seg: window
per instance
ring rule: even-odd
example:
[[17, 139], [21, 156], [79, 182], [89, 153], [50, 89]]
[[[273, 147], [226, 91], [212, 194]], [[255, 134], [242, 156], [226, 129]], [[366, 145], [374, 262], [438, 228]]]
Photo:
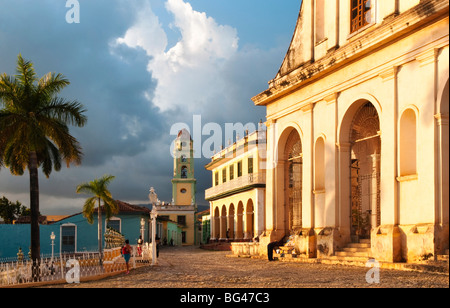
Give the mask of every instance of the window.
[[179, 191], [183, 194], [184, 194], [188, 191], [184, 188], [183, 188]]
[[370, 0], [351, 0], [351, 33], [352, 33], [360, 29], [365, 26], [371, 22], [371, 17], [372, 1]]
[[186, 155], [182, 155], [181, 158], [181, 162], [187, 162], [187, 160]]
[[184, 165], [181, 169], [181, 178], [187, 178], [187, 173], [188, 173], [186, 165], [185, 167]]
[[112, 218], [107, 221], [107, 227], [109, 227], [119, 232], [121, 232], [121, 220], [118, 218]]
[[186, 225], [186, 216], [184, 215], [180, 215], [178, 216], [177, 217], [177, 223], [180, 225]]
[[320, 191], [325, 189], [325, 147], [324, 140], [322, 137], [318, 138], [316, 142], [315, 153], [315, 162], [314, 160], [315, 167], [314, 172], [315, 179], [314, 184], [314, 188], [316, 191]]
[[69, 225], [65, 226], [61, 226], [61, 252], [75, 252], [75, 243], [76, 227], [73, 225]]
[[400, 163], [400, 176], [413, 175], [417, 173], [417, 149], [416, 116], [415, 112], [411, 109], [406, 109], [403, 113], [400, 120]]
[[253, 157], [249, 157], [248, 160], [248, 174], [253, 174]]
[[237, 164], [237, 177], [243, 176], [242, 175], [242, 161], [239, 161]]
[[213, 186], [218, 186], [219, 184], [219, 173], [217, 170], [214, 174], [214, 181], [215, 185]]
[[230, 179], [231, 180], [233, 180], [234, 176], [234, 165], [232, 165], [229, 167]]
[[222, 183], [225, 183], [227, 179], [227, 173], [226, 168], [223, 168], [222, 171]]

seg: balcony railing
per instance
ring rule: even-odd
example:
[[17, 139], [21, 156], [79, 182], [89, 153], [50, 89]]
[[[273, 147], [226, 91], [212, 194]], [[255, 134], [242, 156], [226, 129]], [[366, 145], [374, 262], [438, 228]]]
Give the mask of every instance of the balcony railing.
[[260, 172], [262, 173], [247, 174], [213, 187], [205, 190], [205, 199], [210, 199], [217, 196], [243, 188], [254, 185], [265, 185], [266, 179], [266, 172]]

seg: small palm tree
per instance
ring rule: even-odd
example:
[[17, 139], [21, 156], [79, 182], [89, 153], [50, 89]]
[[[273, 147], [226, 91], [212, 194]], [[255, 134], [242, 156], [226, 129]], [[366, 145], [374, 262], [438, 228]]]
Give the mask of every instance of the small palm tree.
[[101, 213], [102, 209], [101, 202], [103, 201], [104, 205], [103, 206], [107, 221], [113, 215], [118, 213], [118, 207], [117, 202], [113, 199], [111, 194], [107, 187], [108, 185], [115, 177], [111, 175], [106, 175], [98, 179], [92, 181], [87, 183], [83, 183], [77, 186], [76, 191], [78, 193], [85, 193], [93, 196], [89, 198], [85, 201], [83, 208], [83, 215], [91, 225], [94, 222], [93, 215], [95, 211], [95, 206], [98, 201], [98, 248], [100, 256], [100, 264], [102, 261], [102, 224]]
[[[68, 125], [83, 127], [88, 120], [84, 114], [85, 110], [81, 104], [75, 101], [68, 101], [56, 95], [70, 83], [62, 74], [48, 73], [38, 80], [32, 62], [24, 60], [19, 53], [17, 64], [17, 75], [10, 76], [5, 73], [0, 75], [0, 163], [9, 168], [11, 173], [15, 175], [23, 175], [25, 169], [29, 170], [30, 180], [31, 237], [31, 257], [35, 264], [35, 268], [37, 272], [39, 262], [40, 250], [39, 225], [39, 195], [38, 168], [42, 167], [43, 174], [48, 178], [53, 168], [57, 171], [61, 170], [61, 163], [63, 159], [69, 168], [70, 163], [80, 164], [82, 156], [81, 148], [77, 140], [69, 132]], [[33, 270], [33, 276], [36, 280], [39, 274]]]

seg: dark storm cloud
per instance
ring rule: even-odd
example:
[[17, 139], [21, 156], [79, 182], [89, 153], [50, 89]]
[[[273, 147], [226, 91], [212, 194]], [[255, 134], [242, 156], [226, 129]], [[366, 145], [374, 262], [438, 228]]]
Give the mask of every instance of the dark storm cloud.
[[[82, 166], [53, 173], [49, 180], [41, 179], [41, 193], [70, 198], [74, 195], [75, 186], [83, 181], [88, 181], [105, 173], [111, 173], [116, 175], [115, 185], [121, 198], [133, 198], [137, 191], [144, 191], [144, 198], [148, 188], [141, 183], [145, 180], [137, 173], [149, 168], [149, 164], [156, 163], [151, 157], [141, 157], [141, 167], [131, 163], [133, 158], [144, 152], [156, 141], [161, 148], [161, 136], [167, 134], [168, 130], [158, 111], [145, 96], [145, 92], [150, 94], [156, 85], [146, 68], [149, 58], [142, 50], [113, 45], [115, 39], [125, 33], [132, 23], [134, 16], [127, 1], [96, 0], [94, 1], [80, 0], [80, 24], [68, 24], [65, 18], [68, 10], [65, 6], [65, 1], [46, 0], [48, 1], [0, 0], [0, 73], [15, 74], [16, 59], [20, 52], [24, 58], [33, 61], [39, 77], [50, 71], [64, 74], [72, 83], [60, 95], [71, 100], [76, 99], [87, 108], [88, 124], [83, 128], [71, 130], [83, 147], [84, 157]], [[10, 192], [27, 192], [27, 175], [20, 178], [10, 176], [4, 168], [0, 173], [0, 190]], [[160, 168], [167, 167], [160, 163], [155, 164]], [[152, 169], [153, 174], [163, 174]], [[171, 174], [170, 167], [165, 173]], [[134, 6], [138, 5], [136, 0]]]
[[[113, 196], [124, 201], [147, 200], [149, 187], [154, 185], [160, 200], [170, 201], [172, 197], [171, 179], [173, 171], [173, 160], [169, 148], [176, 135], [171, 135], [171, 126], [176, 123], [184, 123], [193, 129], [193, 115], [201, 115], [203, 125], [213, 121], [224, 128], [225, 123], [257, 123], [260, 119], [264, 120], [265, 109], [254, 106], [250, 98], [264, 90], [268, 80], [274, 77], [288, 44], [266, 50], [261, 47], [241, 46], [237, 30], [222, 22], [216, 23], [213, 16], [207, 18], [186, 5], [188, 1], [104, 0], [80, 0], [80, 24], [66, 23], [66, 0], [0, 0], [0, 73], [14, 74], [18, 54], [33, 62], [39, 77], [50, 71], [64, 74], [72, 82], [60, 95], [65, 98], [79, 101], [87, 108], [88, 124], [82, 128], [70, 128], [73, 135], [80, 141], [84, 154], [83, 165], [51, 173], [50, 179], [40, 178], [41, 207], [46, 214], [72, 213], [80, 210], [85, 196], [76, 195], [75, 186], [108, 173], [117, 176], [110, 186]], [[28, 204], [28, 175], [13, 177], [6, 168], [0, 171], [0, 195], [5, 194], [13, 200], [20, 197], [23, 203]], [[197, 202], [204, 205], [204, 189], [211, 187], [211, 173], [203, 168], [210, 158], [203, 155], [194, 162], [197, 181]], [[203, 31], [215, 39], [197, 43], [198, 31]], [[174, 62], [181, 69], [175, 73], [170, 71]], [[183, 66], [186, 61], [196, 67]], [[171, 13], [166, 9], [170, 1]], [[191, 26], [203, 25], [198, 29]]]
[[[80, 1], [81, 22], [77, 24], [67, 24], [65, 17], [68, 10], [64, 5], [66, 1], [7, 1], [1, 0], [0, 5], [2, 39], [0, 47], [0, 69], [11, 74], [18, 53], [34, 62], [40, 76], [49, 71], [61, 72], [71, 81], [71, 85], [65, 89], [61, 96], [80, 101], [87, 109], [88, 123], [86, 127], [75, 132], [85, 150], [84, 165], [97, 165], [114, 156], [136, 154], [145, 150], [145, 143], [151, 135], [157, 135], [159, 124], [158, 115], [144, 96], [144, 92], [153, 89], [151, 76], [146, 69], [148, 58], [143, 51], [126, 48], [115, 48], [113, 54], [110, 45], [114, 38], [124, 33], [132, 20], [132, 14], [126, 14], [126, 3], [122, 1], [106, 1]], [[139, 128], [130, 132], [132, 125]]]

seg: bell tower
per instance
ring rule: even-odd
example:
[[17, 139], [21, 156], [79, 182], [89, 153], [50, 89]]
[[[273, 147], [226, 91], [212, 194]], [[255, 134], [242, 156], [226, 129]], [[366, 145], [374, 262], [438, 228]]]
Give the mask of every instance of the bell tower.
[[186, 129], [180, 130], [175, 141], [174, 152], [174, 166], [172, 184], [172, 204], [176, 206], [195, 206], [196, 202], [195, 198], [196, 188], [196, 180], [194, 177], [194, 166], [193, 145], [193, 141], [189, 133]]

